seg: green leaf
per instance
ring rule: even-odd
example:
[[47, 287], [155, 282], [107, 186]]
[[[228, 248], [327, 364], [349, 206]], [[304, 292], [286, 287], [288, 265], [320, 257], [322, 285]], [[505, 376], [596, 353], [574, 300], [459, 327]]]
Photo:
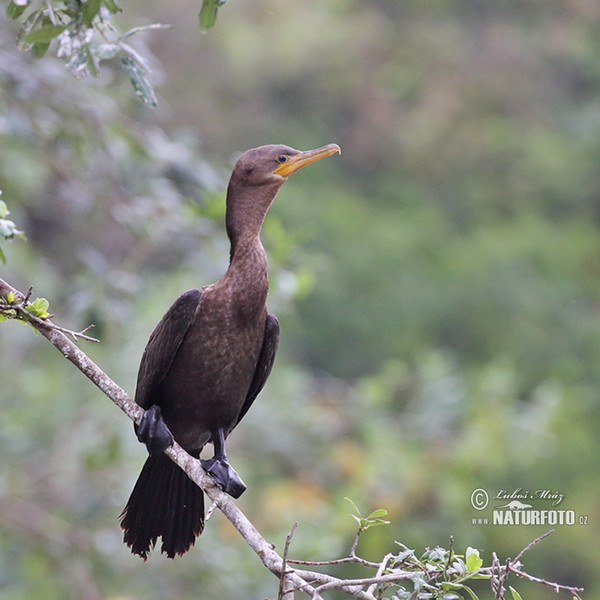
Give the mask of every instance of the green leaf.
[[32, 44], [45, 43], [49, 42], [65, 30], [66, 27], [62, 25], [50, 25], [33, 31], [25, 36], [25, 42]]
[[6, 15], [8, 18], [15, 19], [21, 16], [24, 12], [28, 6], [29, 2], [22, 5], [18, 5], [11, 1], [7, 6], [6, 11]]
[[[4, 201], [0, 200], [0, 218], [2, 218], [6, 217], [9, 213], [6, 203]], [[0, 192], [1, 194], [1, 190]]]
[[88, 0], [81, 5], [84, 24], [89, 28], [93, 19], [99, 11], [101, 0]]
[[214, 26], [217, 16], [218, 8], [224, 4], [226, 0], [204, 0], [199, 15], [199, 27], [201, 32], [205, 33]]
[[4, 265], [5, 263], [6, 265], [6, 258], [4, 253], [0, 247], [0, 259]]
[[10, 304], [14, 303], [15, 299], [14, 294], [11, 290], [8, 295], [7, 298], [7, 302]]
[[358, 515], [361, 516], [360, 510], [358, 508], [354, 501], [347, 497], [344, 498], [344, 499], [351, 503], [352, 506]]
[[476, 572], [482, 566], [483, 562], [479, 555], [479, 550], [469, 547], [468, 547], [466, 551], [466, 564], [467, 570], [471, 573]]
[[522, 600], [522, 598], [518, 591], [511, 586], [509, 586], [513, 599], [514, 600]]
[[121, 10], [117, 3], [113, 0], [102, 0], [102, 2], [107, 9], [112, 13], [114, 14], [121, 11]]
[[395, 560], [399, 563], [404, 561], [411, 556], [414, 556], [414, 550], [412, 549], [406, 549], [396, 555]]
[[370, 527], [372, 527], [391, 524], [390, 523], [390, 521], [379, 519], [363, 519], [364, 523], [365, 523], [364, 528], [366, 529]]
[[138, 96], [147, 104], [154, 107], [158, 103], [152, 86], [148, 80], [147, 73], [138, 63], [128, 56], [125, 57], [121, 58], [121, 64], [128, 74], [135, 91]]
[[463, 588], [469, 595], [472, 599], [473, 600], [479, 600], [478, 596], [475, 593], [472, 589], [467, 586], [463, 586]]
[[49, 302], [44, 298], [36, 298], [33, 302], [29, 304], [25, 307], [28, 312], [35, 316], [39, 318], [45, 318], [50, 314], [46, 311], [49, 307]]
[[388, 511], [384, 509], [377, 509], [367, 516], [366, 519], [370, 520], [373, 519], [377, 519], [381, 517], [388, 515]]
[[33, 45], [32, 50], [32, 54], [35, 58], [39, 58], [43, 57], [46, 53], [50, 45], [50, 42], [44, 42], [42, 43], [37, 43]]

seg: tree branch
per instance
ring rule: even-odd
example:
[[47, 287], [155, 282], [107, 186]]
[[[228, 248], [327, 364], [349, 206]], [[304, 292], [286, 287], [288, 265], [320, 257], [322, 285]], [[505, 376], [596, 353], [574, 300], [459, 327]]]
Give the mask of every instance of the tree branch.
[[[278, 577], [285, 571], [282, 558], [274, 551], [274, 547], [266, 541], [242, 512], [203, 469], [199, 460], [194, 458], [175, 442], [165, 453], [199, 486], [232, 524], [261, 560], [265, 567]], [[48, 319], [41, 319], [27, 313], [27, 317], [32, 326], [54, 346], [124, 412], [134, 423], [139, 423], [144, 411], [97, 365], [74, 343], [67, 337], [61, 328], [55, 325]], [[15, 298], [25, 300], [26, 296], [0, 278], [0, 298], [7, 298], [11, 292]], [[308, 584], [292, 571], [284, 574], [290, 588], [306, 589]], [[16, 303], [15, 310], [22, 310]]]
[[[293, 600], [294, 591], [299, 590], [307, 594], [314, 600], [323, 600], [321, 593], [331, 589], [339, 590], [359, 600], [379, 600], [384, 592], [376, 587], [380, 585], [387, 586], [409, 580], [416, 582], [416, 578], [425, 578], [428, 584], [433, 584], [443, 575], [457, 577], [456, 582], [461, 583], [470, 577], [450, 565], [453, 555], [453, 538], [447, 558], [437, 569], [432, 563], [417, 559], [411, 550], [406, 558], [400, 559], [389, 553], [378, 563], [368, 561], [356, 555], [359, 538], [366, 528], [361, 526], [354, 540], [348, 557], [329, 561], [300, 561], [288, 559], [287, 555], [296, 524], [292, 529], [286, 540], [283, 558], [274, 550], [274, 546], [267, 542], [243, 513], [202, 468], [200, 460], [193, 458], [176, 442], [164, 452], [208, 495], [214, 506], [223, 513], [258, 556], [266, 568], [280, 579], [279, 600]], [[77, 342], [77, 337], [86, 337], [53, 324], [46, 312], [42, 319], [26, 309], [30, 293], [24, 295], [0, 278], [0, 314], [26, 321], [38, 331], [136, 423], [140, 421], [144, 411], [66, 335], [71, 334]], [[477, 574], [489, 578], [494, 597], [498, 600], [504, 600], [505, 583], [510, 573], [550, 587], [557, 591], [566, 591], [579, 600], [582, 588], [570, 587], [544, 580], [525, 573], [520, 562], [522, 555], [554, 531], [552, 530], [530, 542], [514, 559], [508, 559], [503, 566], [494, 552], [492, 566], [477, 569]], [[328, 566], [345, 563], [359, 564], [376, 570], [375, 576], [359, 579], [340, 579], [324, 573], [289, 567], [289, 564], [313, 566]]]

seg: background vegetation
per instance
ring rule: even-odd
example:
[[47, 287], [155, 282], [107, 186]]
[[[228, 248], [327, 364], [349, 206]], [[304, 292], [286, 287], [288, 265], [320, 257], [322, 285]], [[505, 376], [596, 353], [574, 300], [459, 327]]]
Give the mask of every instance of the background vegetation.
[[[103, 344], [84, 348], [115, 380], [133, 393], [137, 364], [149, 333], [173, 298], [186, 289], [216, 280], [226, 267], [227, 246], [222, 224], [225, 183], [235, 155], [248, 147], [280, 141], [303, 149], [337, 141], [344, 153], [298, 174], [284, 187], [266, 222], [264, 238], [271, 261], [272, 287], [270, 307], [282, 320], [282, 345], [270, 383], [231, 440], [230, 458], [249, 486], [239, 505], [280, 549], [293, 521], [300, 521], [290, 553], [299, 558], [330, 558], [346, 553], [356, 530], [345, 495], [365, 511], [387, 507], [392, 525], [371, 530], [361, 541], [361, 554], [376, 560], [397, 540], [419, 550], [455, 538], [455, 548], [478, 547], [487, 564], [492, 550], [512, 556], [547, 527], [473, 526], [472, 490], [548, 489], [565, 494], [562, 506], [589, 518], [586, 526], [563, 527], [526, 556], [527, 571], [598, 594], [600, 367], [600, 7], [595, 0], [527, 2], [352, 0], [297, 3], [239, 0], [221, 7], [216, 27], [202, 37], [197, 28], [198, 2], [129, 1], [114, 21], [126, 28], [156, 22], [173, 24], [176, 31], [151, 31], [131, 43], [151, 59], [158, 104], [154, 110], [137, 101], [122, 70], [107, 62], [96, 79], [77, 80], [50, 53], [39, 61], [15, 48], [16, 25], [0, 16], [0, 187], [14, 219], [30, 240], [1, 244], [7, 259], [0, 276], [22, 290], [35, 283], [35, 294], [49, 298], [58, 322], [78, 330], [93, 322]], [[147, 565], [127, 553], [116, 521], [145, 456], [126, 419], [49, 346], [15, 323], [3, 323], [0, 332], [0, 599], [273, 598], [277, 586], [220, 515], [214, 515], [193, 553], [174, 563], [155, 554]], [[529, 599], [556, 598], [555, 592], [524, 584], [518, 588]]]

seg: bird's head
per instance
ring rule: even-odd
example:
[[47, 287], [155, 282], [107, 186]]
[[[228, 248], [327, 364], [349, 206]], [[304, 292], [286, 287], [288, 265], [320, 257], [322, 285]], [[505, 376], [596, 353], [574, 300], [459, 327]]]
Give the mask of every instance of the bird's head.
[[271, 145], [263, 146], [246, 151], [237, 161], [232, 173], [227, 194], [226, 227], [233, 249], [239, 239], [244, 236], [251, 238], [259, 234], [266, 214], [280, 188], [289, 176], [305, 166], [334, 153], [341, 153], [340, 147], [334, 143], [320, 148], [303, 152], [284, 145]]
[[246, 151], [237, 161], [232, 175], [232, 179], [243, 181], [245, 185], [252, 186], [270, 185], [274, 184], [278, 187], [283, 184], [288, 177], [305, 166], [334, 153], [341, 153], [340, 147], [336, 144], [330, 144], [313, 150], [300, 151], [285, 145], [266, 145]]

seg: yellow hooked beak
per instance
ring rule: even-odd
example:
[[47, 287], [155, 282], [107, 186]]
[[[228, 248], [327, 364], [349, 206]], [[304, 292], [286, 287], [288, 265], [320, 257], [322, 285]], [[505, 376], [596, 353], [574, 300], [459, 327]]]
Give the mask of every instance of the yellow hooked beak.
[[337, 153], [341, 154], [341, 148], [336, 144], [328, 144], [328, 145], [312, 150], [310, 150], [288, 157], [286, 162], [284, 162], [273, 171], [274, 174], [279, 175], [286, 178], [290, 175], [296, 172], [305, 166], [314, 162], [320, 159], [331, 155]]

